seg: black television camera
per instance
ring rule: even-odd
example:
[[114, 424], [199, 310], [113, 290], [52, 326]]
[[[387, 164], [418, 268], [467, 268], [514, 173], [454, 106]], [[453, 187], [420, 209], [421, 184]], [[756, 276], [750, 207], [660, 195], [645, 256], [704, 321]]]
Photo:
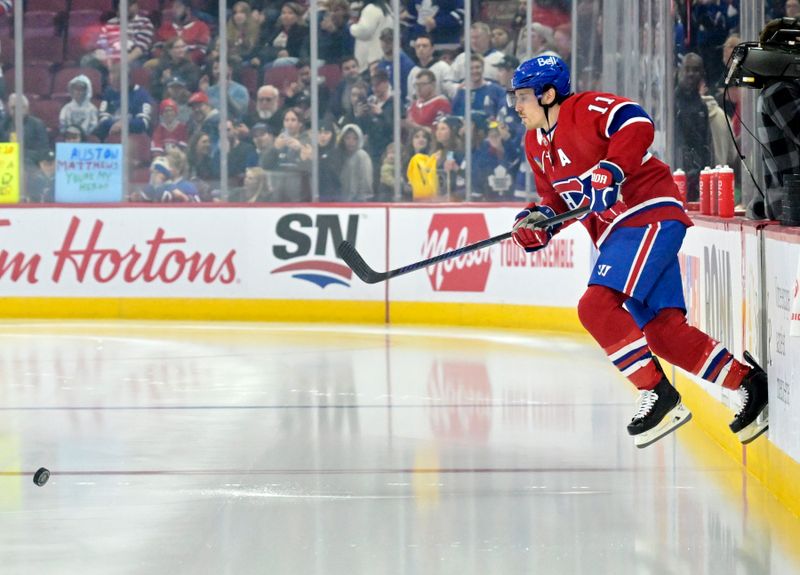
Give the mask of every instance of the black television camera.
[[746, 42], [738, 45], [734, 48], [725, 80], [725, 85], [760, 89], [774, 81], [800, 78], [800, 18], [782, 18], [781, 20], [768, 24], [763, 33], [761, 42]]

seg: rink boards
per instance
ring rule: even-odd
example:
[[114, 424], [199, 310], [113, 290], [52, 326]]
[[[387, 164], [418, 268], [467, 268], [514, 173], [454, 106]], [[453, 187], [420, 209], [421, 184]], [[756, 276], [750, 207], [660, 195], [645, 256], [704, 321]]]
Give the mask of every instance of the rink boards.
[[[307, 321], [312, 320], [363, 323], [404, 322], [496, 325], [565, 331], [581, 330], [574, 309], [589, 270], [591, 254], [589, 240], [578, 226], [564, 230], [546, 251], [527, 255], [508, 241], [387, 282], [370, 285], [361, 282], [336, 255], [336, 246], [344, 239], [350, 240], [375, 270], [399, 267], [507, 231], [517, 207], [476, 205], [457, 208], [374, 206], [300, 206], [261, 208], [67, 208], [11, 209], [0, 222], [0, 282], [8, 299], [3, 305], [3, 315], [18, 317], [88, 317]], [[534, 301], [537, 313], [530, 313]]]
[[[595, 256], [585, 231], [578, 224], [562, 230], [546, 250], [527, 255], [509, 241], [383, 283], [364, 285], [336, 256], [336, 245], [345, 238], [353, 243], [371, 267], [379, 271], [400, 267], [507, 231], [519, 206], [478, 204], [446, 205], [326, 205], [150, 207], [11, 207], [0, 218], [0, 313], [4, 317], [45, 318], [116, 318], [448, 324], [582, 332], [575, 310]], [[685, 398], [708, 432], [766, 483], [794, 511], [800, 514], [800, 464], [800, 403], [790, 384], [800, 380], [800, 338], [790, 336], [788, 325], [800, 255], [800, 234], [779, 226], [697, 217], [685, 240], [681, 256], [689, 321], [730, 346], [738, 358], [746, 348], [763, 363], [770, 376], [771, 427], [768, 442], [760, 441], [745, 450], [725, 428], [737, 398], [682, 372], [678, 378]]]

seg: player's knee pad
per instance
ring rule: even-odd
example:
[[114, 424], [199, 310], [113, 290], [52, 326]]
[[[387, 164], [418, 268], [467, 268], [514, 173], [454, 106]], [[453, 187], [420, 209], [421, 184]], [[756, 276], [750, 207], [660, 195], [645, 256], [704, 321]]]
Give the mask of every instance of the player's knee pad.
[[667, 308], [662, 310], [644, 327], [643, 331], [652, 352], [657, 355], [666, 358], [671, 356], [671, 350], [677, 346], [683, 345], [676, 336], [680, 333], [682, 325], [686, 323], [686, 317], [682, 310], [675, 308]]
[[614, 312], [619, 310], [628, 296], [605, 286], [590, 285], [579, 301], [577, 310], [581, 323], [588, 332], [593, 335], [604, 330], [607, 326], [609, 321], [613, 321]]

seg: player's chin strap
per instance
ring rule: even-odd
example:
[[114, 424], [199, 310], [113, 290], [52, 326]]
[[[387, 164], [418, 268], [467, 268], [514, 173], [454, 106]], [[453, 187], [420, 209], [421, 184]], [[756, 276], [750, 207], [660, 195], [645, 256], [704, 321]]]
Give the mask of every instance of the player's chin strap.
[[[552, 128], [549, 122], [549, 110], [554, 106], [561, 103], [572, 94], [561, 97], [557, 92], [552, 102], [548, 104], [543, 104], [542, 98], [538, 98], [537, 100], [539, 104], [543, 109], [545, 114], [545, 118], [547, 123], [547, 131], [548, 135], [551, 132]], [[546, 85], [544, 92], [554, 87], [551, 85]]]

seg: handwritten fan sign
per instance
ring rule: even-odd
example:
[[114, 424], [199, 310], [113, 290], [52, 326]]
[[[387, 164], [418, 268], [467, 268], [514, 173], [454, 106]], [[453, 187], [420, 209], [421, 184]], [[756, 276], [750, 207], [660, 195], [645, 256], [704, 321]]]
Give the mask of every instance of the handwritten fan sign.
[[2, 143], [0, 146], [0, 203], [18, 203], [20, 199], [19, 180], [19, 143]]
[[123, 167], [122, 144], [88, 144], [58, 143], [56, 147], [56, 169], [55, 198], [56, 202], [71, 203], [93, 203], [120, 202], [123, 198], [123, 186], [122, 177]]

